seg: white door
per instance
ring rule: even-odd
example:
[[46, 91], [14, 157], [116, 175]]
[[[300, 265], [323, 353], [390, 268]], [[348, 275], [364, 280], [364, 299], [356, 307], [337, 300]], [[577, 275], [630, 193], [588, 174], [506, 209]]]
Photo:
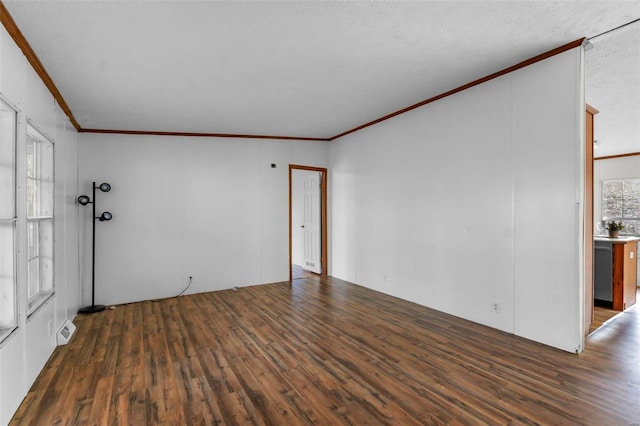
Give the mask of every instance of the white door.
[[321, 250], [321, 245], [320, 192], [321, 172], [313, 172], [306, 175], [304, 181], [304, 218], [302, 227], [304, 228], [304, 260], [303, 269], [316, 273], [322, 273], [320, 256]]

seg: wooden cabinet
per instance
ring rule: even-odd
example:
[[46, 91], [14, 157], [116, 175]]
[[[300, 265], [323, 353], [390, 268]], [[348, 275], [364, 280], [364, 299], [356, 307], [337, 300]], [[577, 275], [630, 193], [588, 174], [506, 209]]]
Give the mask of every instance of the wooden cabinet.
[[622, 244], [613, 244], [613, 269], [612, 273], [613, 299], [613, 309], [618, 310], [624, 310], [630, 307], [636, 303], [637, 263], [637, 251], [638, 241], [630, 241]]
[[600, 306], [609, 307], [619, 311], [624, 310], [636, 304], [637, 280], [637, 257], [638, 239], [627, 237], [617, 238], [595, 237], [595, 271], [594, 300]]

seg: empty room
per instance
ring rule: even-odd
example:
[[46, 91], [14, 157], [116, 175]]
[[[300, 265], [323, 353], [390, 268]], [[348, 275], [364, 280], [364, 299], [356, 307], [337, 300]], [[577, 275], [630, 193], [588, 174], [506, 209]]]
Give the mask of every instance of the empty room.
[[640, 3], [635, 1], [117, 1], [1, 0], [0, 7], [0, 425], [122, 425], [473, 424], [627, 425], [640, 423], [640, 325], [638, 255], [640, 219]]

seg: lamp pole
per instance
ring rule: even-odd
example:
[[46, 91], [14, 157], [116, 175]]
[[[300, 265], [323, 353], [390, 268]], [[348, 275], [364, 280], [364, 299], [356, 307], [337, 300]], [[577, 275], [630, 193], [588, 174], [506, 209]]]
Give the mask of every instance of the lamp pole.
[[96, 221], [96, 184], [94, 181], [92, 184], [92, 222], [92, 302], [91, 307], [95, 309], [103, 310], [106, 308], [102, 305], [98, 306], [95, 305], [95, 249]]
[[92, 196], [91, 200], [87, 195], [82, 195], [77, 198], [78, 203], [82, 205], [92, 204], [92, 283], [91, 287], [92, 291], [91, 305], [79, 309], [78, 313], [89, 314], [99, 312], [105, 309], [105, 305], [95, 305], [95, 263], [96, 231], [96, 219], [100, 221], [110, 221], [113, 215], [109, 212], [103, 212], [100, 216], [96, 216], [96, 189], [100, 189], [102, 192], [106, 192], [110, 191], [111, 187], [108, 183], [103, 183], [97, 186], [95, 180], [92, 184]]

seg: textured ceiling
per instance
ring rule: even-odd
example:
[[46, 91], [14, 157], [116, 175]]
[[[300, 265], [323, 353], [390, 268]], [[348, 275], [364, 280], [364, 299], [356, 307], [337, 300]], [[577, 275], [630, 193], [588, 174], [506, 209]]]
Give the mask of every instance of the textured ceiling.
[[[62, 94], [82, 128], [159, 131], [280, 135], [326, 138], [585, 36], [592, 36], [640, 17], [640, 1], [569, 2], [354, 2], [82, 1], [3, 1]], [[620, 53], [637, 56], [637, 40], [633, 46], [623, 39], [614, 50], [607, 45], [616, 38], [615, 32], [594, 42], [595, 49], [589, 52], [604, 77], [598, 77], [603, 89], [587, 90], [587, 101], [594, 94], [593, 106], [604, 112], [614, 95], [595, 96], [597, 90], [606, 92], [608, 84], [618, 84], [603, 74]], [[604, 155], [606, 145], [619, 135], [599, 135], [603, 147], [597, 155]], [[634, 77], [625, 65], [619, 77]]]
[[594, 47], [585, 53], [585, 96], [589, 104], [600, 111], [595, 117], [595, 138], [598, 142], [594, 154], [597, 157], [634, 152], [640, 152], [640, 22], [594, 39], [592, 43]]

